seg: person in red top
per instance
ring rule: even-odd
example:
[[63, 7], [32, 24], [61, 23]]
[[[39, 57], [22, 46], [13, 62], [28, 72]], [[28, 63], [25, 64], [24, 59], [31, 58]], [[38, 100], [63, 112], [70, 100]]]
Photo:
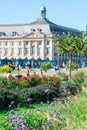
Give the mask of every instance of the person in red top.
[[35, 73], [34, 71], [33, 76], [37, 76], [36, 71]]

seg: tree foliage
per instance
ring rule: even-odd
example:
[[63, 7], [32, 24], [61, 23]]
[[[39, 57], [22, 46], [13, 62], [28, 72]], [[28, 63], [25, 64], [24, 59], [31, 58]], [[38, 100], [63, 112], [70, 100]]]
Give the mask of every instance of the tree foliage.
[[63, 53], [68, 55], [69, 57], [69, 80], [71, 77], [71, 68], [72, 64], [71, 66], [72, 62], [72, 56], [74, 56], [76, 54], [84, 55], [85, 54], [86, 56], [87, 50], [87, 32], [77, 35], [75, 34], [71, 34], [69, 31], [68, 35], [60, 35], [62, 36], [58, 35], [55, 34], [54, 37], [56, 41], [55, 48], [56, 46], [56, 49]]

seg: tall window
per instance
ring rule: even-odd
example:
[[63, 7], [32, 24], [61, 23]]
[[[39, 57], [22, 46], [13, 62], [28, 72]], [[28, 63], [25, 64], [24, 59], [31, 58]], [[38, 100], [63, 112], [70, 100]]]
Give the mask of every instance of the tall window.
[[14, 42], [11, 42], [11, 46], [14, 46]]
[[20, 48], [19, 47], [18, 52], [19, 55], [22, 54], [22, 48]]
[[27, 41], [26, 40], [25, 45], [28, 45], [29, 42]]
[[5, 55], [9, 54], [8, 53], [8, 48], [5, 48]]
[[36, 46], [32, 45], [32, 54], [35, 54], [35, 47]]
[[50, 45], [50, 41], [48, 39], [47, 44], [48, 45]]
[[29, 54], [29, 48], [25, 48], [25, 54]]
[[20, 40], [19, 42], [19, 46], [23, 45], [22, 44]]
[[0, 48], [0, 55], [2, 55], [2, 48]]
[[38, 41], [40, 47], [41, 44], [42, 46], [42, 41]]
[[14, 48], [12, 48], [11, 50], [11, 54], [12, 56], [15, 52]]
[[5, 46], [7, 46], [7, 42], [5, 42]]
[[2, 42], [0, 42], [0, 47], [2, 44]]
[[39, 56], [42, 52], [42, 47], [40, 46], [38, 46], [38, 54]]
[[50, 54], [50, 48], [48, 46], [47, 50], [47, 54]]

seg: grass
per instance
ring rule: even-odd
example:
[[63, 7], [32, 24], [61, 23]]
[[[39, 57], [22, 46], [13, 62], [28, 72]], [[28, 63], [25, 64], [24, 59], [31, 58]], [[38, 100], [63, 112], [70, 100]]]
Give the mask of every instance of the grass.
[[[26, 119], [28, 123], [30, 123], [31, 126], [34, 127], [34, 122], [36, 121], [40, 124], [37, 129], [38, 130], [39, 130], [39, 127], [45, 122], [45, 130], [50, 126], [47, 123], [51, 124], [50, 130], [86, 130], [87, 128], [87, 89], [85, 88], [81, 94], [82, 95], [78, 95], [74, 96], [67, 100], [62, 100], [62, 101], [59, 100], [51, 106], [52, 105], [46, 104], [33, 104], [28, 107], [23, 107], [15, 108], [14, 111], [14, 116], [18, 111], [19, 115], [23, 116], [22, 113], [25, 112], [29, 112], [29, 115], [27, 115], [27, 119]], [[7, 110], [1, 110], [0, 113], [0, 130], [9, 130], [6, 125], [7, 121], [5, 117], [8, 115], [9, 111]], [[66, 102], [61, 105], [61, 102], [62, 102], [64, 101]], [[41, 111], [36, 111], [37, 108], [41, 109], [39, 110]], [[55, 120], [57, 120], [57, 124], [55, 124]], [[52, 115], [53, 111], [56, 114]], [[31, 120], [29, 119], [30, 117], [31, 119]], [[44, 121], [46, 120], [46, 122]], [[33, 127], [32, 129], [34, 129]]]

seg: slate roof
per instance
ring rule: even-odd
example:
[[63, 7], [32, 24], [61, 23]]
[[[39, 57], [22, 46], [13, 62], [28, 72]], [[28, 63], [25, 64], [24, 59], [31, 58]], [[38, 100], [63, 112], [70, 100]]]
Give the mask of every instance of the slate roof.
[[30, 25], [41, 24], [39, 25], [43, 24], [41, 25], [48, 24], [49, 26], [51, 31], [54, 32], [52, 31], [57, 32], [55, 31], [60, 32], [58, 31], [62, 32], [66, 32], [66, 33], [70, 32], [77, 33], [81, 33], [81, 31], [80, 30], [71, 28], [58, 25], [52, 22], [47, 19], [39, 19], [31, 23], [30, 24]]

